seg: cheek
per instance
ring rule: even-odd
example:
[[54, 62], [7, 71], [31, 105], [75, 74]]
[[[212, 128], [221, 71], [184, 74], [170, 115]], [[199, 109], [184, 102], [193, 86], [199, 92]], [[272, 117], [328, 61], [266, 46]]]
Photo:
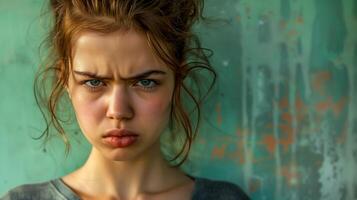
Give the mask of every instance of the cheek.
[[155, 122], [168, 120], [170, 112], [171, 107], [171, 103], [170, 99], [157, 97], [158, 98], [153, 98], [148, 101], [139, 104], [138, 103], [139, 107], [137, 111], [140, 112], [138, 116], [144, 116], [146, 120]]
[[87, 128], [93, 129], [92, 125], [98, 124], [101, 119], [103, 118], [104, 110], [103, 103], [100, 102], [100, 100], [92, 100], [83, 97], [77, 96], [72, 101], [73, 106], [77, 117], [78, 122], [82, 128], [83, 129], [89, 129]]

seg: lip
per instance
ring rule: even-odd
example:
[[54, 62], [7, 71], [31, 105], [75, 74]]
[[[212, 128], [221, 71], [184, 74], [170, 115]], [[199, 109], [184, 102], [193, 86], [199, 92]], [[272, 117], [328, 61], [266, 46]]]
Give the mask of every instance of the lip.
[[106, 132], [105, 133], [102, 137], [104, 138], [109, 137], [115, 137], [132, 136], [137, 136], [139, 135], [135, 133], [126, 129], [112, 129]]

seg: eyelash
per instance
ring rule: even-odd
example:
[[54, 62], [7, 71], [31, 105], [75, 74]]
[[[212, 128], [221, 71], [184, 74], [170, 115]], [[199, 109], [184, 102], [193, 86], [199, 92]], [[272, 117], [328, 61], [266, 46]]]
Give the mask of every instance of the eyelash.
[[[98, 79], [89, 79], [91, 80], [87, 80], [81, 81], [81, 84], [88, 88], [91, 92], [95, 92], [96, 91], [105, 84], [104, 82]], [[156, 80], [150, 79], [142, 79], [138, 81], [137, 80], [135, 84], [145, 80], [148, 81], [150, 81], [150, 83], [154, 83], [154, 86], [138, 86], [143, 88], [142, 89], [146, 91], [150, 91], [154, 89], [159, 85], [160, 85], [160, 82]], [[90, 86], [86, 83], [90, 83], [92, 81], [99, 81], [100, 86]]]

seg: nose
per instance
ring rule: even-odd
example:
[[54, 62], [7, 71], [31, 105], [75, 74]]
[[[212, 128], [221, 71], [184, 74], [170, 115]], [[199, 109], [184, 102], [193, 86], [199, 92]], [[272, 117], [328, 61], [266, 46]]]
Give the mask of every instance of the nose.
[[108, 118], [122, 121], [123, 120], [127, 120], [133, 117], [134, 113], [132, 108], [130, 104], [130, 96], [128, 93], [127, 88], [118, 86], [113, 88], [111, 92], [108, 96], [108, 105], [107, 112], [106, 114]]

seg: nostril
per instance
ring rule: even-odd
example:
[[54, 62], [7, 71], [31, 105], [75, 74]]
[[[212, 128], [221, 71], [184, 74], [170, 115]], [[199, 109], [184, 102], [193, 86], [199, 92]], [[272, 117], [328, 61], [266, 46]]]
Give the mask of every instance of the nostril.
[[124, 107], [123, 106], [117, 107], [112, 106], [108, 108], [107, 115], [109, 118], [114, 119], [120, 120], [124, 119], [128, 119], [132, 118], [134, 114], [133, 109], [128, 105]]

